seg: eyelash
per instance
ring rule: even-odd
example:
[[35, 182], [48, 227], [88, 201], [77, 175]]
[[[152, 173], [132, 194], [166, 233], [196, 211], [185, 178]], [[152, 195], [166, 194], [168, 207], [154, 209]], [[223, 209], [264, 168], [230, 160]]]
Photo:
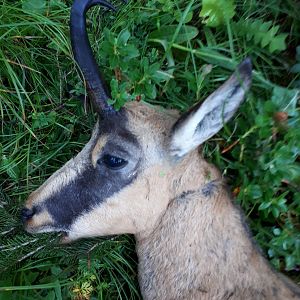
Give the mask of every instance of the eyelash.
[[112, 170], [117, 170], [121, 169], [127, 165], [128, 163], [129, 162], [124, 159], [116, 156], [108, 155], [110, 154], [105, 154], [100, 160], [106, 167]]

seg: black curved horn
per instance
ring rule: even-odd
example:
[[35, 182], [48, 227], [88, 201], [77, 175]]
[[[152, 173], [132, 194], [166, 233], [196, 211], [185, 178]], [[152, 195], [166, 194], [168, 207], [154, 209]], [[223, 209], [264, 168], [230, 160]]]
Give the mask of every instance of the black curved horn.
[[75, 59], [83, 74], [86, 82], [89, 94], [96, 108], [99, 112], [114, 112], [113, 107], [108, 104], [107, 100], [111, 98], [110, 93], [104, 81], [96, 63], [88, 38], [86, 27], [86, 13], [89, 8], [98, 4], [115, 11], [115, 7], [106, 1], [104, 0], [75, 0], [71, 8], [70, 25], [70, 34], [72, 47]]

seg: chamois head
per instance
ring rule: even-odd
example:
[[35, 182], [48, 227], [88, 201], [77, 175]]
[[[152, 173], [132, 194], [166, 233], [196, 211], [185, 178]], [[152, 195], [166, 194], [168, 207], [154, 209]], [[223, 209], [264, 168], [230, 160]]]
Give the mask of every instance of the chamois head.
[[164, 111], [158, 107], [152, 107], [144, 103], [129, 102], [119, 111], [115, 111], [106, 101], [111, 97], [104, 85], [92, 54], [86, 31], [85, 14], [90, 7], [96, 4], [101, 4], [109, 8], [113, 8], [110, 4], [102, 0], [75, 0], [71, 12], [71, 37], [74, 56], [85, 78], [90, 96], [99, 114], [99, 119], [95, 126], [90, 140], [79, 154], [68, 162], [56, 172], [40, 187], [30, 195], [22, 212], [22, 218], [28, 232], [34, 233], [58, 231], [65, 232], [67, 241], [85, 237], [130, 233], [137, 234], [151, 229], [165, 211], [172, 196], [172, 176], [177, 172], [176, 168], [185, 160], [189, 159], [190, 153], [195, 153], [198, 146], [218, 132], [233, 115], [243, 100], [251, 82], [251, 59], [245, 59], [237, 68], [232, 76], [200, 105], [194, 107], [180, 118], [175, 111]]

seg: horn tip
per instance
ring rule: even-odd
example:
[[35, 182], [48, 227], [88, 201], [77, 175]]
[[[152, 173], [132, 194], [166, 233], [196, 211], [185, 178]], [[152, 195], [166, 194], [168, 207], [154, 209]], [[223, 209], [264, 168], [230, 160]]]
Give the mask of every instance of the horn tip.
[[252, 58], [248, 57], [244, 59], [239, 65], [237, 69], [238, 69], [239, 73], [244, 75], [250, 77], [252, 73], [252, 64], [251, 59]]

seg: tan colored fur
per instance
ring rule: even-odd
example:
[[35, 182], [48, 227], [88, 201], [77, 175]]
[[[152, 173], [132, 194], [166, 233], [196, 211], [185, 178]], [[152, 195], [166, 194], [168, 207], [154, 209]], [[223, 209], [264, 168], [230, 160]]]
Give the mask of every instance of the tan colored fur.
[[92, 151], [91, 160], [92, 160], [92, 164], [95, 168], [96, 166], [99, 154], [105, 145], [107, 141], [108, 137], [109, 136], [104, 135], [100, 137], [102, 138], [98, 140]]
[[[200, 156], [196, 149], [179, 162], [175, 162], [168, 152], [170, 131], [179, 113], [172, 111], [166, 111], [137, 102], [130, 102], [126, 106], [130, 131], [135, 135], [141, 145], [143, 154], [138, 176], [134, 182], [95, 207], [92, 211], [83, 213], [73, 224], [67, 239], [72, 240], [82, 237], [127, 233], [135, 234], [137, 242], [136, 248], [139, 260], [139, 278], [141, 290], [144, 299], [219, 299], [300, 299], [289, 287], [290, 283], [286, 283], [273, 272], [252, 242], [243, 223], [239, 210], [235, 207], [223, 186], [220, 173]], [[105, 144], [107, 137], [101, 136], [95, 147], [85, 153], [85, 159], [95, 156]], [[40, 201], [41, 196], [36, 197], [34, 193], [28, 202]], [[47, 188], [47, 181], [42, 190]]]
[[[27, 231], [30, 232], [34, 233], [36, 230], [36, 228], [42, 228], [43, 232], [47, 232], [48, 231], [45, 227], [48, 225], [46, 224], [52, 224], [53, 220], [51, 216], [47, 211], [44, 211], [38, 215], [33, 216], [33, 218], [29, 220], [29, 221], [27, 224]], [[41, 232], [40, 230], [39, 232]]]
[[[78, 218], [71, 228], [69, 236], [70, 239], [76, 239], [76, 235], [93, 236], [118, 234], [127, 233], [136, 234], [142, 231], [150, 231], [158, 221], [161, 213], [166, 210], [169, 198], [167, 193], [162, 197], [159, 189], [151, 189], [152, 185], [162, 186], [166, 186], [167, 177], [160, 175], [162, 171], [167, 169], [163, 165], [150, 168], [144, 173], [139, 175], [139, 178], [135, 181], [134, 186], [125, 187], [122, 191], [110, 198], [90, 212], [85, 214]], [[146, 199], [143, 201], [140, 199]]]
[[[182, 178], [178, 181], [179, 173], [174, 174], [174, 196], [168, 204], [168, 208], [156, 227], [150, 232], [138, 234], [136, 247], [139, 259], [139, 282], [144, 299], [193, 299], [214, 300], [228, 299], [232, 300], [245, 299], [299, 299], [268, 265], [253, 243], [243, 223], [240, 212], [233, 204], [220, 178], [214, 168], [211, 169], [212, 182], [203, 177], [201, 166], [209, 169], [208, 164], [194, 154], [193, 165], [200, 168], [193, 167], [188, 160], [181, 162]], [[210, 196], [206, 196], [204, 191], [209, 184], [213, 185]], [[201, 180], [192, 180], [188, 183], [188, 178], [196, 178]], [[189, 188], [184, 187], [188, 184]]]

